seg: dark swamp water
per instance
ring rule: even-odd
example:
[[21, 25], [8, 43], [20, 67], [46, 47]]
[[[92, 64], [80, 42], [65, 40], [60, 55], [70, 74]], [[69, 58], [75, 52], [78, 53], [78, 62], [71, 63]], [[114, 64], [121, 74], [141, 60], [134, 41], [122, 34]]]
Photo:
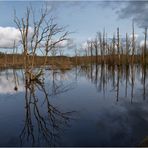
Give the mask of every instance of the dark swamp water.
[[148, 135], [148, 82], [147, 69], [137, 65], [126, 67], [113, 67], [97, 65], [92, 65], [88, 66], [81, 66], [68, 71], [50, 70], [45, 70], [45, 74], [41, 77], [41, 81], [38, 81], [27, 84], [23, 77], [24, 71], [20, 69], [14, 70], [15, 69], [1, 70], [0, 75], [0, 146], [138, 146]]

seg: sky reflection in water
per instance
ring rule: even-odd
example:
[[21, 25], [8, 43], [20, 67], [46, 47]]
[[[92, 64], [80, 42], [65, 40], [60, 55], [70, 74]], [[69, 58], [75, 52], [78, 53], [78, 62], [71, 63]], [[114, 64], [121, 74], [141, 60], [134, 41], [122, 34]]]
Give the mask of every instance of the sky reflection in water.
[[[138, 146], [143, 139], [148, 135], [148, 110], [147, 106], [148, 102], [148, 96], [147, 91], [148, 87], [146, 71], [137, 65], [133, 67], [123, 68], [104, 66], [88, 65], [90, 66], [82, 66], [65, 72], [57, 71], [50, 71], [46, 70], [45, 75], [45, 82], [43, 83], [38, 82], [27, 85], [23, 79], [23, 70], [9, 70], [1, 71], [0, 78], [1, 83], [0, 90], [0, 117], [1, 121], [0, 125], [0, 146]], [[17, 84], [19, 90], [15, 91], [14, 88]], [[15, 79], [17, 76], [18, 80]]]

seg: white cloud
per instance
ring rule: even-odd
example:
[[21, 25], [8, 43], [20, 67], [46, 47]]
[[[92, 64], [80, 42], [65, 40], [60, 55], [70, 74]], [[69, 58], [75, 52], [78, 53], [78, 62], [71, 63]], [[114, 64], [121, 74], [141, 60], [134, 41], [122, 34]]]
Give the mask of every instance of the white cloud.
[[[143, 47], [145, 43], [145, 41], [143, 39], [140, 43], [140, 47]], [[146, 42], [146, 46], [148, 47], [148, 39]]]
[[83, 49], [89, 48], [88, 47], [88, 43], [87, 42], [83, 42], [81, 46], [82, 48]]
[[68, 40], [64, 40], [60, 42], [59, 42], [57, 46], [62, 47], [64, 47], [68, 45]]
[[[68, 40], [64, 40], [58, 43], [57, 46], [57, 47], [61, 48], [65, 48], [65, 47], [69, 48], [73, 48], [75, 44], [73, 39], [66, 39]], [[54, 42], [54, 41], [53, 40], [53, 42]]]
[[[135, 40], [137, 40], [139, 36], [138, 34], [134, 34]], [[133, 38], [133, 34], [131, 34], [130, 37], [131, 40]]]
[[[1, 75], [0, 78], [0, 84], [1, 82], [0, 89], [0, 94], [12, 94], [16, 93], [15, 89], [14, 91], [15, 84], [13, 75], [9, 76], [9, 79], [7, 79], [5, 75]], [[23, 81], [19, 81], [19, 84], [17, 92], [22, 92], [24, 91], [24, 86]]]
[[[19, 30], [20, 29], [18, 29], [14, 27], [1, 27], [0, 25], [0, 48], [9, 48], [7, 49], [13, 48], [14, 44], [14, 40], [17, 47], [20, 43], [21, 39], [21, 34]], [[66, 48], [64, 47], [71, 48], [74, 44], [74, 43], [73, 39], [70, 39], [62, 41], [57, 44], [57, 47], [62, 48]], [[29, 42], [33, 33], [33, 28], [29, 27], [28, 38], [28, 46], [30, 49], [30, 42]], [[45, 41], [42, 41], [40, 45], [38, 46], [41, 47], [45, 47]], [[53, 42], [57, 41], [55, 40], [57, 39], [53, 39], [53, 41], [51, 39], [51, 42]]]
[[0, 48], [12, 48], [14, 44], [14, 40], [16, 43], [17, 45], [18, 43], [19, 42], [21, 38], [19, 30], [13, 27], [0, 27]]
[[[14, 44], [14, 40], [17, 46], [19, 43], [20, 40], [21, 42], [21, 35], [19, 29], [18, 29], [14, 27], [1, 27], [0, 25], [0, 48], [13, 48]], [[29, 37], [30, 37], [33, 31], [31, 27], [29, 27]]]

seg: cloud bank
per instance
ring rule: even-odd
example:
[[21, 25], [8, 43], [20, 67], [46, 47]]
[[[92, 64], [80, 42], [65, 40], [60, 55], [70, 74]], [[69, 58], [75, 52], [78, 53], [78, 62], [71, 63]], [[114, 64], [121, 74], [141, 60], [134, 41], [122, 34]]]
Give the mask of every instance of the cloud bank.
[[116, 14], [117, 14], [119, 19], [129, 19], [134, 20], [134, 21], [137, 25], [138, 27], [143, 28], [148, 27], [148, 16], [147, 18], [148, 12], [148, 1], [136, 1], [132, 0], [134, 1], [115, 1], [103, 2], [103, 5], [101, 5], [105, 8], [109, 8], [109, 7], [114, 10]]
[[[14, 46], [14, 42], [15, 40], [15, 44], [17, 47], [20, 43], [21, 39], [21, 35], [19, 29], [18, 29], [14, 27], [1, 27], [0, 25], [0, 48], [13, 48]], [[65, 40], [60, 42], [57, 46], [60, 48], [69, 47], [70, 49], [73, 45], [74, 44], [72, 39], [68, 39], [70, 40]], [[33, 33], [33, 29], [30, 27], [29, 26], [28, 41], [31, 41], [30, 40]], [[28, 43], [28, 46], [30, 46], [30, 42], [29, 42]]]
[[148, 1], [130, 1], [125, 3], [127, 4], [124, 7], [117, 11], [118, 14], [120, 19], [125, 18], [131, 18], [136, 22], [138, 26], [144, 28], [144, 27], [148, 27], [148, 16], [147, 18], [148, 12]]
[[21, 40], [21, 36], [19, 30], [13, 27], [0, 27], [0, 48], [13, 48], [14, 44], [14, 40], [16, 43], [17, 45], [20, 40]]
[[[14, 46], [14, 42], [15, 40], [15, 45], [18, 46], [21, 40], [21, 35], [19, 29], [18, 29], [14, 27], [1, 27], [0, 25], [0, 48], [13, 48]], [[33, 32], [33, 30], [30, 26], [29, 28], [28, 35], [28, 40], [29, 40]]]

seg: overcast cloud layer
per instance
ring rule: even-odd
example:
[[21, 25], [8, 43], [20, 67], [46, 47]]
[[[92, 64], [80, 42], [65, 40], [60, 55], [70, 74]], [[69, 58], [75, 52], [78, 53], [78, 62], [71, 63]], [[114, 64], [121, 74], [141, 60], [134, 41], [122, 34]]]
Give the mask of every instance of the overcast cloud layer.
[[113, 2], [104, 2], [102, 6], [107, 8], [110, 7], [117, 12], [115, 13], [117, 14], [119, 19], [129, 19], [129, 18], [135, 22], [138, 26], [138, 27], [145, 28], [143, 27], [148, 27], [148, 1], [115, 1], [117, 2], [111, 1]]

